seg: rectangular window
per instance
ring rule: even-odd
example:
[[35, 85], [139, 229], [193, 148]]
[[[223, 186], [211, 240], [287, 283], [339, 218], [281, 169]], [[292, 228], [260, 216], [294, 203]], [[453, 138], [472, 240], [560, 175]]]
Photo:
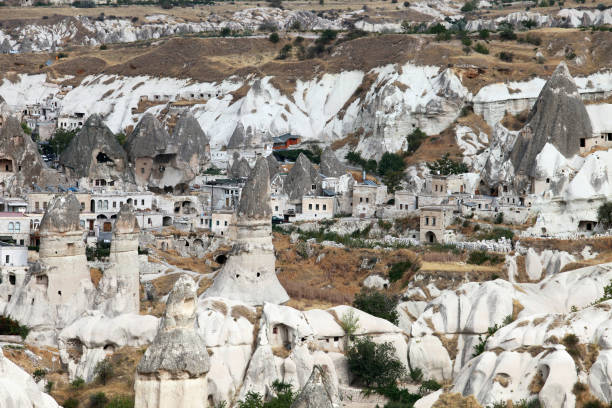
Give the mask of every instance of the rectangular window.
[[39, 210], [40, 206], [39, 202], [35, 202], [35, 210], [39, 211], [37, 210]]
[[227, 220], [226, 222], [225, 220], [224, 225], [227, 226], [228, 224]]
[[320, 204], [316, 204], [316, 208], [314, 208], [318, 211], [320, 206], [318, 205]]
[[114, 200], [113, 203], [112, 207], [115, 208], [116, 208], [116, 204], [117, 204]]
[[277, 206], [275, 206], [275, 211], [278, 212], [279, 207]]
[[141, 168], [141, 174], [144, 174], [145, 172], [145, 168]]
[[369, 197], [366, 197], [366, 203], [369, 203]]
[[216, 222], [217, 227], [218, 226], [220, 225], [219, 220], [216, 221]]
[[312, 204], [309, 204], [308, 207], [309, 210], [312, 210]]
[[326, 204], [323, 204], [323, 208], [322, 206], [323, 211], [326, 211]]
[[429, 225], [429, 217], [425, 217], [425, 225]]
[[436, 224], [436, 218], [434, 217], [432, 217], [432, 226], [435, 226]]
[[361, 197], [359, 199], [361, 204], [362, 201], [363, 203], [363, 197]]
[[7, 263], [7, 265], [10, 261], [10, 255], [6, 255], [6, 259], [5, 263]]
[[143, 198], [141, 201], [141, 205], [144, 206], [145, 205], [145, 201]]

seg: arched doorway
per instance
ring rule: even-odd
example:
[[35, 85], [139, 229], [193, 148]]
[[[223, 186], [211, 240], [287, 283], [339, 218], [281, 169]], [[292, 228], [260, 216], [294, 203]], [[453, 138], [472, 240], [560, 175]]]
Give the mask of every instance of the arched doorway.
[[425, 235], [426, 242], [430, 243], [434, 243], [437, 242], [436, 236], [435, 235], [432, 231], [428, 231]]

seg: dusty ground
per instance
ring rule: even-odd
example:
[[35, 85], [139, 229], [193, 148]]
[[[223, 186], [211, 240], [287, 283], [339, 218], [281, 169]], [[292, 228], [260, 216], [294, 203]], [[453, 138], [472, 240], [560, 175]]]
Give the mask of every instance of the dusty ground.
[[[73, 75], [77, 78], [71, 82], [75, 84], [87, 74], [110, 73], [126, 75], [170, 76], [205, 81], [219, 81], [233, 75], [245, 76], [249, 74], [276, 76], [279, 88], [291, 93], [297, 79], [309, 79], [325, 72], [335, 73], [346, 70], [367, 70], [390, 63], [402, 64], [408, 62], [452, 67], [473, 94], [486, 84], [511, 80], [527, 80], [535, 76], [547, 77], [564, 57], [572, 52], [585, 61], [580, 65], [568, 60], [573, 75], [586, 75], [612, 65], [612, 33], [583, 31], [570, 29], [543, 29], [529, 31], [529, 35], [540, 37], [541, 46], [516, 41], [500, 41], [494, 38], [486, 42], [478, 40], [476, 33], [471, 35], [473, 43], [482, 42], [489, 50], [489, 56], [473, 52], [466, 55], [458, 39], [438, 43], [432, 35], [374, 34], [349, 41], [339, 41], [318, 57], [300, 61], [295, 52], [286, 60], [276, 60], [279, 50], [286, 44], [293, 43], [294, 37], [282, 37], [279, 43], [273, 44], [265, 38], [170, 38], [154, 41], [109, 45], [107, 50], [75, 47], [66, 50], [68, 57], [59, 61], [50, 67], [45, 67], [43, 62], [56, 57], [52, 54], [0, 55], [0, 70], [7, 79], [18, 72], [38, 73], [47, 72], [52, 76]], [[497, 55], [502, 51], [514, 54], [513, 62], [502, 62]], [[536, 63], [535, 54], [539, 49], [545, 56], [543, 63]], [[307, 48], [313, 41], [305, 38], [304, 43]], [[518, 33], [522, 39], [528, 33]]]

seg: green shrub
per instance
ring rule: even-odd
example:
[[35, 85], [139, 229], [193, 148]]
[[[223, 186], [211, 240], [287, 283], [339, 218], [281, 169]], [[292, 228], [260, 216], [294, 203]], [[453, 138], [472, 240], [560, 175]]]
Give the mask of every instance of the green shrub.
[[537, 46], [540, 46], [542, 42], [541, 38], [538, 36], [532, 34], [528, 34], [525, 38], [525, 41], [530, 44]]
[[485, 40], [489, 38], [490, 34], [489, 30], [485, 29], [481, 29], [483, 30], [479, 30], [479, 38]]
[[598, 214], [597, 216], [598, 222], [603, 224], [607, 227], [611, 225], [612, 225], [612, 202], [606, 202], [601, 205], [598, 209]]
[[134, 406], [134, 401], [131, 397], [127, 396], [116, 396], [104, 407], [107, 408], [133, 408]]
[[46, 376], [47, 372], [45, 369], [41, 369], [39, 368], [34, 371], [32, 375], [33, 375], [35, 382], [37, 382], [39, 381]]
[[81, 377], [76, 377], [70, 384], [73, 389], [78, 389], [82, 388], [85, 384], [85, 382], [83, 378]]
[[107, 50], [108, 48], [106, 44], [102, 44], [100, 47], [100, 50]]
[[612, 299], [612, 279], [609, 284], [604, 287], [604, 295], [599, 299], [598, 299], [597, 303], [607, 301]]
[[502, 224], [504, 219], [504, 216], [502, 212], [498, 212], [494, 219], [494, 223], [497, 224]]
[[483, 44], [479, 42], [480, 43], [477, 43], [473, 50], [481, 54], [489, 54], [489, 51], [487, 47]]
[[435, 391], [439, 390], [442, 386], [436, 381], [432, 379], [424, 381], [423, 381], [419, 389], [419, 394], [424, 395], [429, 393]]
[[395, 386], [398, 380], [402, 378], [404, 374], [404, 368], [402, 364], [395, 355], [396, 351], [394, 347], [391, 343], [385, 343], [379, 344], [375, 343], [368, 337], [357, 339], [353, 345], [347, 352], [348, 367], [352, 374], [362, 382], [367, 388], [380, 387]]
[[513, 29], [510, 27], [506, 27], [508, 28], [503, 29], [499, 34], [500, 39], [503, 41], [509, 41], [516, 40], [517, 36]]
[[297, 394], [292, 391], [291, 385], [286, 383], [275, 380], [272, 385], [272, 388], [276, 396], [270, 400], [266, 402], [260, 394], [251, 391], [247, 393], [245, 399], [238, 402], [238, 408], [289, 408], [295, 399]]
[[292, 45], [291, 44], [287, 44], [283, 46], [279, 52], [279, 54], [277, 57], [277, 59], [286, 59], [289, 55], [289, 54], [292, 49]]
[[492, 264], [497, 264], [501, 263], [504, 259], [500, 256], [495, 254], [490, 254], [486, 251], [472, 251], [469, 255], [467, 262], [468, 264], [481, 265], [488, 261]]
[[420, 269], [419, 266], [415, 265], [412, 261], [408, 260], [393, 264], [390, 269], [388, 273], [389, 281], [393, 282], [397, 281], [403, 278], [405, 272], [412, 269], [416, 271], [416, 270]]
[[30, 330], [28, 327], [20, 325], [17, 321], [10, 318], [6, 316], [0, 316], [0, 335], [19, 335], [25, 340]]
[[466, 36], [462, 38], [461, 41], [464, 46], [468, 47], [472, 45], [472, 40], [468, 37]]
[[90, 404], [90, 408], [104, 408], [109, 401], [107, 397], [104, 392], [97, 392], [97, 393], [90, 395], [89, 400]]
[[512, 62], [514, 57], [513, 53], [509, 52], [502, 51], [499, 55], [499, 57], [502, 61], [507, 62]]
[[389, 152], [385, 152], [382, 156], [378, 164], [377, 171], [379, 175], [384, 176], [391, 172], [403, 171], [405, 167], [405, 164], [401, 155]]
[[54, 382], [49, 380], [45, 386], [45, 392], [49, 394], [52, 390], [54, 385]]
[[397, 326], [399, 317], [396, 307], [398, 303], [398, 297], [392, 295], [388, 295], [382, 292], [363, 289], [360, 293], [355, 296], [353, 303], [353, 307], [377, 317], [379, 317], [389, 321]]
[[433, 174], [446, 175], [467, 173], [469, 170], [466, 164], [462, 162], [456, 161], [449, 158], [449, 154], [447, 152], [443, 157], [439, 159], [434, 162], [427, 163], [427, 166]]
[[421, 368], [416, 367], [414, 368], [415, 369], [411, 368], [409, 374], [411, 378], [414, 382], [421, 382], [423, 378], [423, 372]]
[[461, 11], [464, 12], [471, 12], [477, 9], [477, 5], [476, 1], [468, 1], [461, 7]]
[[223, 27], [220, 32], [220, 36], [222, 37], [226, 37], [231, 35], [231, 29], [228, 27]]
[[72, 397], [71, 397], [66, 400], [65, 400], [63, 404], [62, 403], [63, 408], [78, 408], [79, 404], [79, 402], [76, 398]]
[[22, 122], [21, 125], [22, 129], [26, 134], [31, 136], [32, 134], [32, 129], [29, 128], [26, 122]]
[[416, 128], [412, 133], [407, 136], [408, 147], [405, 154], [409, 155], [413, 154], [421, 146], [422, 142], [426, 140], [428, 136], [419, 128]]
[[86, 257], [88, 261], [102, 260], [103, 258], [107, 258], [110, 254], [110, 250], [111, 244], [103, 242], [97, 242], [95, 247], [87, 246], [86, 249]]
[[106, 385], [108, 381], [112, 378], [114, 374], [114, 370], [112, 364], [108, 358], [106, 358], [98, 362], [94, 370], [94, 374], [97, 380], [104, 385]]
[[450, 41], [451, 39], [451, 34], [449, 31], [445, 31], [443, 32], [437, 33], [435, 39], [436, 37], [436, 41]]
[[278, 33], [274, 32], [270, 34], [268, 38], [270, 42], [274, 43], [278, 43], [280, 39]]
[[492, 240], [497, 241], [501, 239], [501, 238], [505, 238], [511, 240], [514, 236], [514, 232], [506, 228], [496, 227], [491, 230], [481, 233], [478, 238], [482, 240]]

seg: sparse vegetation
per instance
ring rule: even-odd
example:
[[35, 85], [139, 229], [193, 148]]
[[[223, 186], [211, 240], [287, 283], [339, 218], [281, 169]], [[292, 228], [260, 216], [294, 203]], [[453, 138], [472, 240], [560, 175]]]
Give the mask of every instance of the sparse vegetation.
[[270, 42], [274, 43], [278, 43], [280, 39], [280, 38], [277, 32], [274, 32], [270, 34], [268, 38]]
[[418, 271], [420, 268], [420, 264], [417, 262], [413, 262], [408, 260], [393, 264], [389, 270], [388, 276], [390, 281], [393, 282], [397, 281], [403, 278], [405, 273], [410, 270], [414, 272]]
[[98, 381], [104, 385], [106, 385], [109, 380], [114, 376], [114, 369], [111, 362], [107, 357], [99, 362], [98, 362], [94, 370], [94, 374], [97, 381]]
[[396, 386], [397, 381], [404, 376], [404, 367], [395, 355], [395, 349], [391, 343], [376, 344], [372, 339], [365, 337], [356, 340], [352, 347], [348, 350], [347, 354], [348, 366], [352, 374], [365, 386], [372, 389], [390, 387]]
[[22, 325], [17, 321], [9, 317], [5, 316], [0, 316], [0, 335], [17, 335], [25, 339], [28, 334], [30, 329], [27, 327]]
[[96, 393], [91, 395], [89, 399], [89, 404], [90, 408], [103, 408], [109, 403], [109, 399], [108, 398], [104, 392], [98, 392]]
[[416, 128], [413, 132], [408, 135], [406, 139], [407, 139], [408, 145], [406, 152], [407, 155], [410, 155], [417, 151], [420, 146], [421, 146], [422, 142], [426, 140], [427, 136], [420, 128]]
[[277, 380], [272, 383], [272, 388], [276, 396], [267, 402], [264, 402], [264, 398], [259, 394], [251, 391], [247, 393], [245, 399], [238, 402], [238, 408], [289, 408], [295, 399], [297, 394], [293, 392], [291, 385]]
[[499, 255], [493, 254], [487, 253], [489, 252], [482, 250], [484, 251], [474, 251], [470, 253], [467, 262], [469, 264], [481, 265], [487, 262], [491, 264], [498, 264], [503, 262], [503, 258]]
[[609, 228], [612, 224], [612, 202], [606, 202], [601, 205], [598, 209], [597, 218], [599, 223], [603, 225], [607, 228]]
[[489, 50], [488, 49], [483, 43], [479, 42], [478, 42], [474, 48], [474, 52], [475, 51], [481, 54], [489, 54]]
[[396, 308], [399, 298], [393, 295], [389, 295], [379, 291], [363, 289], [360, 293], [356, 295], [352, 306], [374, 316], [387, 320], [396, 325], [398, 324], [399, 316]]
[[450, 159], [448, 152], [441, 158], [435, 161], [436, 162], [427, 163], [428, 167], [433, 174], [446, 175], [467, 173], [469, 170], [466, 164], [462, 162], [457, 161]]

